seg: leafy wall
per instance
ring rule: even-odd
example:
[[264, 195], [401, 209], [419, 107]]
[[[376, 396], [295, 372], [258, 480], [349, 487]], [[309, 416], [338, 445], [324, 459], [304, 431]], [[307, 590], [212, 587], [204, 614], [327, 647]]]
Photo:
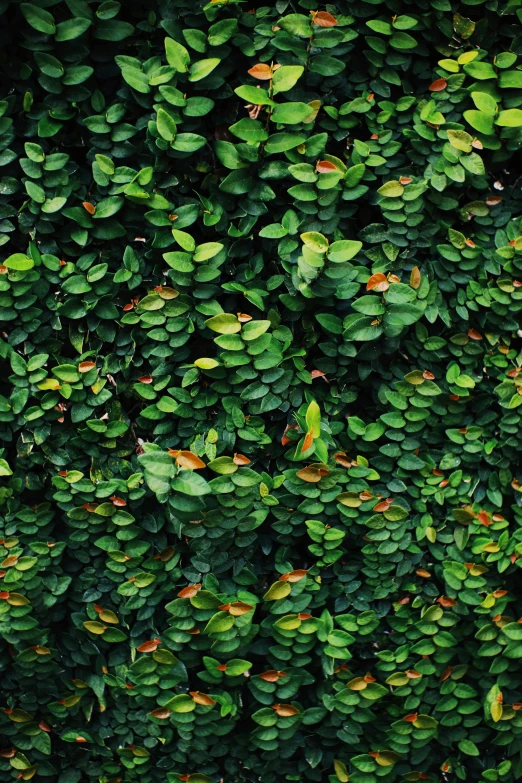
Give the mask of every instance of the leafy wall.
[[407, 0], [315, 2], [115, 2], [2, 0], [0, 136], [0, 474], [1, 550], [0, 557], [0, 768], [3, 780], [34, 780], [51, 783], [225, 783], [449, 781], [517, 781], [522, 777], [521, 451], [522, 141], [522, 13], [520, 0]]

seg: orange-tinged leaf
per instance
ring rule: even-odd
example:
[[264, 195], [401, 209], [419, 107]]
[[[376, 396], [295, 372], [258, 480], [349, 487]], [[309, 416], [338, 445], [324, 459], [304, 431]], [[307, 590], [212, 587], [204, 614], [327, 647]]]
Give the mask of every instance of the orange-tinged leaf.
[[262, 680], [269, 682], [277, 682], [281, 677], [286, 676], [286, 672], [282, 671], [272, 670], [267, 670], [267, 671], [258, 675]]
[[482, 335], [476, 330], [472, 328], [470, 328], [467, 334], [470, 339], [478, 341], [483, 339]]
[[331, 14], [327, 12], [323, 11], [319, 11], [313, 15], [312, 21], [314, 25], [322, 27], [332, 27], [338, 24], [337, 19]]
[[422, 674], [417, 671], [413, 669], [410, 669], [405, 671], [406, 676], [410, 679], [414, 679], [421, 678]]
[[169, 717], [172, 712], [173, 711], [162, 707], [155, 709], [149, 713], [149, 715], [155, 718], [160, 719], [165, 719]]
[[160, 640], [155, 639], [147, 641], [140, 645], [137, 649], [138, 652], [143, 652], [145, 653], [154, 652], [157, 648], [160, 642]]
[[96, 367], [96, 363], [91, 361], [82, 361], [78, 366], [78, 370], [80, 373], [84, 373], [88, 372], [94, 368]]
[[1, 591], [0, 594], [0, 599], [3, 600], [7, 600], [9, 597], [9, 592], [3, 591]]
[[18, 556], [12, 555], [7, 557], [6, 557], [1, 564], [2, 567], [10, 567], [15, 566], [18, 561]]
[[196, 595], [199, 590], [201, 589], [202, 585], [200, 584], [194, 584], [186, 587], [181, 590], [177, 595], [177, 597], [182, 598], [190, 598]]
[[400, 184], [405, 185], [409, 184], [414, 181], [412, 177], [403, 176], [399, 178], [399, 180]]
[[418, 289], [421, 283], [421, 273], [418, 267], [416, 265], [412, 270], [410, 276], [410, 286], [414, 289]]
[[316, 171], [319, 173], [330, 173], [338, 171], [337, 167], [332, 162], [324, 160], [319, 160], [316, 164]]
[[308, 450], [313, 444], [313, 434], [310, 430], [310, 432], [306, 433], [301, 451], [302, 453]]
[[417, 571], [416, 569], [416, 574], [421, 577], [425, 578], [429, 578], [431, 577], [431, 573], [424, 569], [418, 569]]
[[370, 278], [367, 283], [366, 288], [367, 291], [376, 290], [382, 292], [388, 290], [389, 286], [389, 282], [386, 277], [383, 273], [374, 273]]
[[185, 469], [196, 470], [202, 469], [206, 467], [205, 463], [196, 455], [189, 451], [185, 451], [169, 449], [168, 450], [169, 455], [175, 458], [177, 465]]
[[423, 372], [423, 378], [427, 380], [433, 380], [435, 379], [435, 375], [431, 372], [427, 370], [426, 370], [424, 371]]
[[149, 375], [145, 375], [138, 378], [138, 382], [145, 384], [149, 384], [153, 383], [153, 378]]
[[225, 664], [220, 664], [215, 668], [219, 671], [224, 672], [227, 670], [227, 665]]
[[96, 208], [92, 203], [88, 202], [82, 202], [82, 204], [86, 211], [92, 216], [95, 212]]
[[384, 512], [388, 510], [392, 504], [393, 500], [389, 498], [376, 504], [373, 509], [376, 512]]
[[111, 496], [110, 499], [112, 502], [114, 506], [120, 507], [124, 507], [128, 504], [127, 503], [124, 499], [117, 496]]
[[279, 716], [284, 717], [290, 717], [296, 715], [299, 711], [297, 708], [289, 704], [277, 704], [272, 706], [272, 708]]
[[241, 323], [245, 323], [252, 320], [252, 316], [249, 315], [244, 313], [237, 313], [237, 317], [239, 322]]
[[457, 602], [456, 600], [446, 596], [440, 596], [437, 600], [436, 602], [440, 604], [442, 606], [446, 608], [449, 608], [454, 606], [458, 603]]
[[418, 713], [410, 713], [403, 718], [404, 721], [412, 723], [416, 721], [418, 717]]
[[233, 459], [233, 460], [236, 465], [243, 466], [247, 465], [251, 463], [251, 460], [247, 457], [241, 454], [237, 453], [235, 453]]
[[429, 90], [433, 92], [437, 92], [446, 89], [447, 85], [448, 84], [446, 79], [444, 78], [440, 78], [436, 80], [429, 86]]
[[248, 73], [253, 77], [259, 80], [268, 80], [272, 78], [273, 73], [271, 68], [268, 64], [264, 63], [258, 63], [248, 70]]
[[213, 706], [216, 702], [208, 695], [197, 691], [195, 692], [189, 692], [189, 694], [192, 698], [195, 703], [204, 706]]
[[280, 577], [279, 581], [287, 581], [293, 583], [297, 582], [304, 578], [307, 574], [309, 570], [301, 569], [297, 569], [290, 572], [285, 573]]

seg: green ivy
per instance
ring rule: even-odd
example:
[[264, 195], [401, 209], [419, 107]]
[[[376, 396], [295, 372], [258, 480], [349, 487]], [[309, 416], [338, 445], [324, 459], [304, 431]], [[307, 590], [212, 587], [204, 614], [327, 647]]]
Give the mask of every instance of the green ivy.
[[522, 778], [522, 577], [522, 193], [522, 6], [520, 0], [342, 0], [320, 7], [315, 0], [276, 0], [265, 5], [233, 1], [0, 0], [0, 524], [0, 768], [2, 779], [66, 783], [369, 783], [470, 781], [512, 783]]

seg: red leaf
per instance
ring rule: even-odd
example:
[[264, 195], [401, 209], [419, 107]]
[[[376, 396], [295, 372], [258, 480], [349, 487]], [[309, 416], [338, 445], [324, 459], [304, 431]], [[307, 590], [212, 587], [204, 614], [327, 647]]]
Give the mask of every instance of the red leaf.
[[316, 171], [319, 173], [329, 173], [333, 172], [338, 171], [337, 167], [329, 161], [323, 160], [319, 160], [316, 165]]
[[433, 92], [443, 91], [447, 86], [447, 81], [445, 78], [441, 78], [436, 80], [429, 86], [429, 90]]
[[337, 19], [331, 14], [324, 11], [320, 11], [313, 15], [312, 24], [322, 27], [332, 27], [337, 25], [338, 23]]

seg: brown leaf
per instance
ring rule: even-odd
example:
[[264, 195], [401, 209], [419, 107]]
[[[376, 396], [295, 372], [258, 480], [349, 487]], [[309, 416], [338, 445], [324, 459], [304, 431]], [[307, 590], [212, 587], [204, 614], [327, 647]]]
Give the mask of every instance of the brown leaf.
[[423, 378], [427, 380], [433, 380], [435, 379], [435, 375], [431, 372], [427, 370], [426, 370], [424, 371], [423, 372]]
[[169, 560], [173, 557], [175, 553], [175, 549], [171, 546], [167, 546], [157, 554], [153, 557], [163, 562], [167, 562]]
[[366, 288], [367, 291], [376, 290], [382, 292], [386, 291], [389, 287], [389, 283], [386, 277], [383, 273], [374, 273], [370, 278], [367, 283]]
[[478, 341], [483, 339], [482, 335], [476, 330], [472, 328], [470, 328], [467, 334], [470, 339]]
[[195, 692], [189, 692], [189, 694], [192, 698], [195, 703], [204, 706], [213, 706], [216, 702], [208, 695], [197, 691]]
[[196, 595], [199, 590], [201, 589], [202, 585], [200, 584], [194, 584], [186, 587], [181, 590], [177, 595], [177, 597], [182, 598], [190, 598]]
[[[320, 481], [322, 477], [321, 473], [318, 469], [311, 465], [301, 469], [296, 472], [296, 476], [302, 480], [308, 483], [316, 483]], [[306, 450], [303, 447], [302, 451]]]
[[245, 323], [252, 320], [252, 316], [249, 315], [244, 313], [237, 313], [237, 317], [239, 322], [241, 323]]
[[433, 92], [437, 92], [446, 89], [447, 85], [448, 84], [446, 79], [444, 78], [440, 78], [436, 80], [429, 86], [429, 88], [428, 89]]
[[346, 468], [350, 468], [352, 466], [353, 462], [346, 454], [345, 452], [336, 452], [334, 455], [334, 460], [339, 464]]
[[289, 704], [277, 704], [272, 706], [272, 708], [279, 716], [284, 717], [290, 717], [295, 715], [299, 712], [297, 708]]
[[78, 371], [81, 373], [86, 373], [90, 371], [92, 369], [96, 367], [96, 363], [91, 361], [82, 361], [78, 366]]
[[411, 177], [403, 176], [399, 178], [399, 182], [403, 185], [406, 185], [411, 183], [412, 181], [413, 183], [413, 178]]
[[402, 719], [406, 722], [410, 722], [412, 723], [416, 721], [418, 717], [418, 713], [411, 713], [407, 715]]
[[145, 375], [138, 378], [138, 382], [145, 384], [149, 384], [153, 383], [153, 378], [149, 375]]
[[337, 19], [331, 14], [327, 12], [323, 11], [319, 11], [313, 15], [312, 23], [317, 26], [324, 27], [332, 27], [337, 25], [338, 23]]
[[313, 369], [310, 373], [311, 378], [314, 379], [320, 377], [326, 377], [326, 374], [322, 371], [317, 369]]
[[416, 265], [412, 270], [410, 276], [410, 286], [414, 289], [418, 289], [421, 283], [421, 273], [418, 267]]
[[494, 206], [501, 202], [503, 200], [501, 196], [491, 195], [486, 198], [486, 204], [489, 206]]
[[418, 569], [417, 571], [416, 569], [416, 574], [421, 577], [425, 578], [429, 578], [431, 577], [431, 573], [424, 569]]
[[264, 63], [258, 63], [248, 70], [248, 73], [255, 78], [259, 80], [268, 80], [272, 78], [273, 73], [271, 68], [268, 64]]
[[155, 709], [148, 714], [154, 718], [161, 719], [165, 719], [169, 717], [172, 712], [173, 711], [162, 707]]

